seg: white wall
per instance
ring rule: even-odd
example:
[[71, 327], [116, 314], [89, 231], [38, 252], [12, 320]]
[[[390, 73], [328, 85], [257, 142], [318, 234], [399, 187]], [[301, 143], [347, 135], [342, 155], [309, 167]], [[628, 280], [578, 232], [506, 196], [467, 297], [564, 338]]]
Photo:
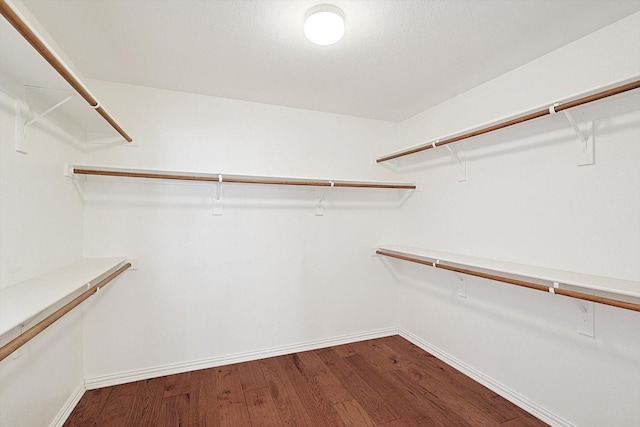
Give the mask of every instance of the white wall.
[[[403, 190], [328, 190], [323, 216], [315, 216], [316, 189], [225, 185], [223, 191], [224, 216], [212, 216], [213, 184], [180, 184], [92, 178], [85, 183], [85, 256], [125, 255], [139, 258], [140, 270], [126, 274], [120, 282], [93, 301], [85, 323], [85, 372], [90, 386], [188, 368], [194, 363], [211, 364], [228, 356], [280, 351], [287, 347], [396, 327], [396, 285], [383, 275], [384, 268], [370, 255], [371, 249], [394, 234], [396, 217]], [[85, 161], [90, 164], [191, 171], [348, 179], [384, 179], [395, 175], [370, 164], [395, 136], [396, 124], [203, 96], [92, 81], [96, 94], [139, 143], [138, 147], [97, 147], [88, 151]]]
[[[82, 202], [74, 184], [63, 176], [62, 166], [67, 162], [82, 159], [82, 153], [80, 149], [49, 130], [34, 125], [29, 132], [29, 154], [19, 154], [14, 149], [14, 99], [0, 90], [0, 287], [3, 288], [54, 269], [81, 258], [83, 225]], [[68, 315], [32, 340], [18, 351], [19, 357], [10, 356], [0, 363], [0, 426], [44, 426], [52, 422], [71, 397], [76, 394], [83, 383], [82, 332], [82, 313], [78, 311]], [[0, 344], [7, 342], [12, 336], [2, 336]]]
[[[466, 152], [467, 181], [457, 182], [456, 167], [445, 149], [430, 150], [387, 167], [404, 179], [420, 181], [425, 187], [402, 208], [400, 238], [390, 242], [487, 258], [640, 281], [640, 102], [637, 94], [619, 101], [607, 101], [575, 113], [579, 122], [595, 116], [596, 165], [576, 167], [578, 148], [574, 133], [561, 115], [452, 145], [453, 150]], [[468, 277], [468, 298], [456, 297], [457, 278], [452, 274], [396, 261], [384, 262], [399, 280], [400, 327], [417, 340], [533, 408], [558, 425], [566, 422], [577, 426], [640, 425], [640, 313], [596, 304], [594, 339], [576, 333], [579, 307], [570, 299]], [[610, 83], [640, 75], [640, 14], [634, 15], [446, 102], [400, 124], [398, 148], [424, 142], [558, 101]]]

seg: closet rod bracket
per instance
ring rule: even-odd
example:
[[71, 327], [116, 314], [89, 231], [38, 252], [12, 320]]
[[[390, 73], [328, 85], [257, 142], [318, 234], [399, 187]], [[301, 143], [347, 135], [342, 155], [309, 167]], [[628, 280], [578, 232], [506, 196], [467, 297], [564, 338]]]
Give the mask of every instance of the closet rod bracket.
[[65, 164], [64, 167], [63, 175], [70, 178], [77, 179], [82, 179], [83, 177], [84, 176], [78, 175], [76, 175], [74, 171], [75, 167], [73, 164]]

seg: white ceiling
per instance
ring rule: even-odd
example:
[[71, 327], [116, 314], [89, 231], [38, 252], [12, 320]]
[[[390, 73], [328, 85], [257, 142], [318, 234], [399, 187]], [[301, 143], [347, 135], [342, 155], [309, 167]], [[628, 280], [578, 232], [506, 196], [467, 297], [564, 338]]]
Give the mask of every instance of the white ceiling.
[[[86, 78], [119, 82], [392, 121], [400, 121], [609, 24], [640, 10], [640, 0], [288, 0], [91, 0], [24, 0], [25, 4]], [[328, 1], [345, 11], [346, 36], [334, 46], [315, 46], [303, 37], [303, 19], [307, 8]]]

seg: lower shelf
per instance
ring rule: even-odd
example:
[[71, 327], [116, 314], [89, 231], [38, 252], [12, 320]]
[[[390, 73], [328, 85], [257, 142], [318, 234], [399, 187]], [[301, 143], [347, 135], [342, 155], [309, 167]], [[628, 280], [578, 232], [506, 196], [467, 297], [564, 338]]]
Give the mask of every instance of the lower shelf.
[[410, 247], [393, 245], [379, 247], [377, 254], [389, 257], [422, 264], [455, 272], [484, 278], [510, 284], [613, 306], [636, 311], [640, 311], [640, 282], [631, 281], [540, 267], [491, 260]]
[[125, 260], [124, 258], [96, 258], [94, 259], [83, 259], [45, 274], [0, 290], [0, 336], [28, 322], [42, 312], [68, 299], [84, 288], [88, 288], [121, 267]]

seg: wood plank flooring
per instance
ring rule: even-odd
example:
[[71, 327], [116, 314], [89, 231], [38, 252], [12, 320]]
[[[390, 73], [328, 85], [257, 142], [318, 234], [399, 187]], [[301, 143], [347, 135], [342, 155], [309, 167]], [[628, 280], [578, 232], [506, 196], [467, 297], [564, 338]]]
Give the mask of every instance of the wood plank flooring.
[[547, 425], [399, 336], [394, 336], [356, 343], [140, 381], [86, 392], [63, 426], [171, 427], [370, 426], [400, 427], [417, 426], [469, 426], [534, 427]]

